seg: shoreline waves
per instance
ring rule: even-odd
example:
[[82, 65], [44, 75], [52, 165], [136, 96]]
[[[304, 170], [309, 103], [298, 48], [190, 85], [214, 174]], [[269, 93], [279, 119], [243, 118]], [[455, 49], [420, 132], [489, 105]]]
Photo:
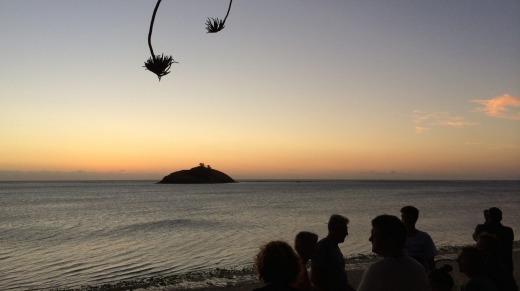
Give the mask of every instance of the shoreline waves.
[[[252, 265], [251, 267], [232, 269], [222, 269], [218, 268], [207, 271], [190, 272], [178, 275], [141, 278], [134, 280], [128, 280], [98, 285], [83, 286], [76, 288], [62, 288], [40, 289], [47, 291], [121, 291], [125, 290], [144, 291], [171, 291], [175, 290], [182, 291], [186, 290], [195, 291], [214, 291], [223, 290], [227, 291], [250, 290], [264, 285], [256, 278]], [[351, 284], [356, 288], [359, 283], [361, 278], [366, 267], [373, 262], [379, 259], [377, 255], [372, 254], [356, 254], [345, 258], [347, 270]], [[456, 259], [458, 253], [464, 245], [459, 246], [439, 246], [439, 254], [436, 258], [436, 265], [439, 267], [445, 264], [449, 264], [453, 266], [452, 274], [455, 284], [454, 290], [459, 290], [461, 285], [466, 279], [458, 270]], [[520, 241], [515, 241], [513, 245], [513, 258], [515, 266], [514, 276], [516, 281], [520, 282]]]

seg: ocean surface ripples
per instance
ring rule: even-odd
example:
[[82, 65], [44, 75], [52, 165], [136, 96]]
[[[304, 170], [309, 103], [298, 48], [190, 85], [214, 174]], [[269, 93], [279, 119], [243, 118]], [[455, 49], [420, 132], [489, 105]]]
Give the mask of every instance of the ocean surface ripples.
[[340, 246], [346, 256], [371, 253], [368, 239], [371, 218], [383, 213], [399, 215], [399, 208], [409, 203], [416, 206], [422, 211], [418, 226], [431, 234], [437, 245], [458, 245], [471, 243], [471, 234], [475, 225], [483, 220], [482, 209], [492, 206], [501, 207], [504, 213], [504, 223], [513, 227], [520, 226], [520, 218], [516, 214], [520, 209], [520, 181], [489, 182], [477, 181], [444, 182], [440, 181], [361, 181], [249, 182], [221, 185], [160, 185], [144, 181], [122, 182], [56, 182], [34, 183], [0, 183], [0, 290], [33, 290], [63, 288], [77, 288], [83, 285], [94, 285], [147, 278], [205, 272], [211, 276], [213, 270], [250, 268], [255, 254], [261, 245], [271, 240], [281, 239], [292, 243], [294, 235], [301, 230], [314, 231], [322, 238], [326, 233], [326, 222], [331, 213], [339, 213], [348, 216], [351, 221], [348, 240]]

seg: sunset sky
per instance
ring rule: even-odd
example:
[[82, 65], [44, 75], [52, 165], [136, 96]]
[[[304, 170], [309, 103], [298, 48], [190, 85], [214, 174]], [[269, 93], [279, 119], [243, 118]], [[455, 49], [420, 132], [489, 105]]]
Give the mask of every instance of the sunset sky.
[[0, 0], [0, 180], [81, 179], [159, 179], [171, 172], [196, 166], [202, 162], [237, 179], [520, 179], [520, 0], [355, 1], [333, 0], [234, 0], [224, 31], [207, 35], [205, 28], [206, 17], [225, 17], [229, 1], [163, 0], [157, 14], [152, 37], [154, 53], [170, 55], [178, 62], [161, 81], [142, 66], [150, 56], [147, 37], [155, 1], [119, 0], [60, 1], [42, 0]]

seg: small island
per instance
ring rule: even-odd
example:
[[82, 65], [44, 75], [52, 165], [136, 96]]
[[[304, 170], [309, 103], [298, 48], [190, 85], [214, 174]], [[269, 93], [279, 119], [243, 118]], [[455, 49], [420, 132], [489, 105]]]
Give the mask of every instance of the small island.
[[200, 163], [199, 166], [192, 168], [188, 170], [183, 170], [172, 173], [166, 176], [158, 183], [160, 184], [202, 184], [225, 183], [236, 183], [231, 177], [224, 173], [217, 170], [212, 169], [209, 165], [205, 167], [204, 163]]

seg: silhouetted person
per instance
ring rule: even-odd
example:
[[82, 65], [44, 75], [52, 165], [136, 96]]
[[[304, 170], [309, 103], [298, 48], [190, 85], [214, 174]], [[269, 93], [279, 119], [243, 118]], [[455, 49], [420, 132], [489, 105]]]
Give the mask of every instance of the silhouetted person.
[[453, 291], [454, 282], [452, 277], [449, 273], [454, 269], [450, 265], [446, 264], [440, 268], [436, 268], [427, 273], [428, 291]]
[[372, 226], [371, 235], [369, 239], [372, 244], [372, 251], [382, 257], [382, 259], [372, 264], [365, 270], [357, 291], [423, 291], [427, 290], [426, 274], [422, 265], [414, 259], [404, 254], [403, 249], [406, 238], [406, 230], [404, 225], [398, 217], [390, 215], [380, 215], [372, 220]]
[[499, 208], [493, 207], [488, 210], [488, 215], [486, 223], [477, 225], [477, 226], [473, 234], [474, 241], [478, 241], [478, 236], [482, 233], [488, 233], [496, 235], [500, 241], [500, 245], [499, 256], [500, 260], [506, 268], [512, 272], [513, 270], [512, 249], [514, 238], [514, 234], [512, 228], [508, 227], [502, 225], [502, 212]]
[[302, 231], [297, 234], [295, 238], [295, 249], [298, 254], [300, 258], [301, 265], [302, 271], [295, 284], [293, 285], [296, 289], [306, 291], [310, 291], [314, 289], [310, 279], [309, 274], [307, 270], [307, 264], [312, 258], [316, 256], [317, 250], [318, 235], [312, 232]]
[[435, 268], [434, 258], [438, 253], [434, 243], [429, 234], [416, 228], [416, 223], [419, 217], [419, 210], [412, 206], [406, 206], [401, 209], [401, 218], [406, 228], [407, 236], [404, 248], [404, 253], [420, 262], [424, 267], [427, 272]]
[[461, 288], [462, 291], [495, 291], [497, 290], [489, 278], [484, 275], [485, 262], [483, 255], [480, 250], [475, 247], [471, 246], [467, 246], [462, 249], [457, 259], [457, 264], [458, 262], [460, 272], [465, 274], [469, 279]]
[[502, 264], [499, 257], [500, 245], [500, 241], [496, 235], [485, 233], [483, 233], [478, 236], [477, 247], [483, 254], [485, 262], [484, 274], [490, 279], [497, 289], [499, 291], [518, 291], [518, 287], [511, 272]]
[[316, 290], [321, 291], [337, 291], [354, 290], [348, 283], [348, 277], [345, 268], [345, 261], [342, 253], [339, 248], [338, 244], [343, 242], [348, 234], [348, 225], [349, 221], [346, 217], [335, 214], [330, 217], [328, 224], [328, 235], [318, 242], [318, 251], [315, 258], [312, 259], [311, 264], [311, 276], [312, 282]]
[[256, 291], [297, 291], [291, 285], [297, 278], [300, 272], [300, 259], [290, 245], [282, 241], [272, 241], [263, 246], [255, 259], [255, 269], [260, 279], [268, 285], [254, 290]]

